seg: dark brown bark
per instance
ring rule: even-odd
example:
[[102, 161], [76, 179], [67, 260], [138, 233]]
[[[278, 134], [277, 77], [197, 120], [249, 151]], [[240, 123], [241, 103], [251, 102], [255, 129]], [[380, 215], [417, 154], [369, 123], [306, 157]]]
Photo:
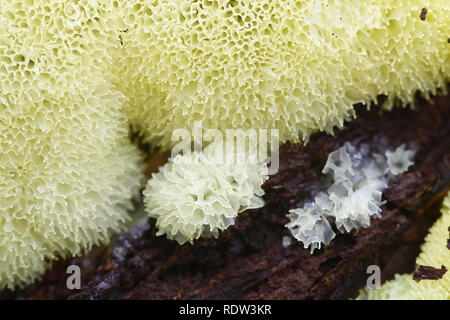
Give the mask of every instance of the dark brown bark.
[[421, 265], [413, 274], [413, 279], [418, 282], [422, 280], [437, 280], [442, 279], [442, 278], [448, 270], [446, 268], [443, 264], [440, 269], [432, 267], [433, 266], [423, 266]]
[[[424, 102], [414, 111], [409, 108], [383, 112], [376, 106], [369, 111], [357, 106], [357, 119], [348, 123], [333, 136], [322, 134], [316, 134], [306, 146], [287, 144], [280, 149], [280, 170], [264, 184], [266, 204], [263, 208], [242, 213], [237, 220], [236, 225], [221, 233], [219, 239], [201, 239], [190, 245], [179, 246], [174, 242], [155, 236], [154, 221], [137, 227], [122, 235], [108, 248], [98, 249], [85, 257], [59, 263], [46, 277], [43, 282], [18, 293], [3, 295], [16, 298], [125, 299], [345, 299], [355, 296], [367, 279], [366, 267], [373, 264], [380, 266], [384, 281], [398, 272], [412, 272], [419, 247], [430, 226], [438, 216], [442, 199], [450, 187], [450, 96], [434, 98], [434, 106]], [[290, 233], [284, 226], [287, 222], [286, 214], [290, 208], [294, 208], [309, 200], [323, 188], [321, 171], [330, 152], [340, 147], [346, 140], [358, 145], [366, 142], [374, 152], [383, 152], [388, 148], [394, 148], [403, 143], [418, 150], [414, 165], [405, 173], [396, 177], [382, 195], [388, 202], [383, 206], [382, 218], [373, 220], [369, 228], [338, 235], [326, 249], [316, 250], [313, 255], [295, 240], [287, 249], [282, 246], [282, 238]], [[65, 265], [75, 262], [82, 267], [84, 284], [80, 292], [71, 292], [65, 289]]]

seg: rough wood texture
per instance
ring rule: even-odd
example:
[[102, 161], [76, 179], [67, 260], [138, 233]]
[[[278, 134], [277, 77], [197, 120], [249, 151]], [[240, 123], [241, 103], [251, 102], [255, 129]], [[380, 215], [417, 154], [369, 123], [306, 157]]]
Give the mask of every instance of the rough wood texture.
[[[219, 239], [201, 239], [194, 244], [180, 246], [163, 238], [154, 236], [153, 222], [144, 223], [123, 234], [108, 248], [98, 248], [86, 256], [57, 264], [42, 282], [17, 293], [4, 293], [2, 297], [15, 298], [126, 299], [344, 299], [355, 296], [359, 288], [366, 284], [366, 267], [375, 263], [381, 267], [384, 279], [391, 278], [397, 272], [411, 272], [421, 242], [429, 227], [437, 217], [441, 201], [450, 185], [450, 97], [434, 98], [435, 105], [422, 104], [417, 110], [403, 109], [384, 113], [381, 117], [379, 107], [368, 111], [361, 107], [357, 108], [358, 118], [349, 123], [334, 136], [319, 134], [314, 136], [307, 146], [287, 144], [280, 149], [280, 171], [268, 180], [264, 187], [266, 191], [264, 208], [248, 211], [240, 215], [235, 226], [220, 234]], [[290, 233], [284, 226], [287, 222], [286, 213], [314, 196], [321, 188], [321, 171], [330, 152], [338, 148], [347, 140], [355, 144], [367, 143], [373, 151], [380, 152], [404, 143], [418, 150], [414, 166], [406, 173], [396, 177], [384, 192], [387, 204], [383, 206], [382, 218], [374, 220], [369, 228], [346, 234], [339, 234], [326, 249], [316, 251], [313, 256], [296, 241], [286, 248], [282, 247], [282, 238]], [[65, 290], [65, 266], [72, 263], [79, 264], [83, 271], [83, 288], [77, 292]]]

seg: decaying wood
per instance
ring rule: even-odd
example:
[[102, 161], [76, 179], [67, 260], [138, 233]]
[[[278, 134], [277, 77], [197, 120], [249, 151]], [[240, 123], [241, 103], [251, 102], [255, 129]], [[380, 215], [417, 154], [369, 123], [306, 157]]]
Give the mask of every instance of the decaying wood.
[[[125, 299], [346, 299], [355, 296], [367, 279], [366, 267], [374, 264], [381, 267], [383, 279], [392, 278], [396, 272], [412, 272], [419, 246], [431, 224], [438, 217], [441, 201], [450, 185], [450, 97], [434, 98], [434, 106], [424, 102], [415, 110], [402, 109], [381, 113], [380, 108], [374, 107], [369, 111], [361, 107], [357, 108], [358, 118], [348, 123], [333, 136], [322, 134], [315, 135], [306, 146], [289, 144], [282, 146], [280, 152], [280, 170], [265, 183], [265, 207], [242, 213], [237, 220], [236, 225], [221, 233], [219, 239], [201, 239], [194, 244], [179, 246], [174, 242], [155, 236], [154, 221], [140, 224], [127, 233], [120, 235], [110, 247], [97, 249], [83, 257], [59, 263], [47, 274], [43, 282], [16, 293], [3, 293], [4, 297], [16, 298]], [[294, 208], [311, 199], [322, 189], [321, 171], [330, 152], [340, 147], [346, 140], [358, 145], [365, 143], [375, 152], [382, 152], [388, 148], [394, 148], [403, 143], [417, 150], [414, 166], [407, 172], [395, 178], [383, 194], [386, 203], [382, 209], [382, 218], [373, 220], [369, 228], [346, 234], [339, 234], [327, 248], [315, 251], [313, 255], [295, 240], [285, 249], [281, 240], [290, 233], [284, 226], [287, 222], [286, 214], [290, 208]], [[80, 264], [83, 274], [83, 288], [76, 292], [65, 289], [65, 266], [72, 263]]]

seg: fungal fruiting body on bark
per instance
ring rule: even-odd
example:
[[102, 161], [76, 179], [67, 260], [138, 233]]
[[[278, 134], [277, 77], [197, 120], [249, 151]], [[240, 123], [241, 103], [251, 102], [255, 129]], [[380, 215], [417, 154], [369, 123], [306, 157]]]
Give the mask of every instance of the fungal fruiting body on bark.
[[[353, 104], [371, 105], [380, 94], [388, 97], [383, 107], [413, 105], [418, 91], [427, 99], [430, 94], [445, 93], [450, 76], [450, 49], [447, 32], [450, 28], [450, 9], [446, 0], [428, 1], [426, 14], [421, 14], [422, 4], [416, 0], [348, 1], [170, 1], [142, 0], [120, 1], [2, 0], [0, 7], [0, 287], [16, 288], [33, 282], [57, 259], [80, 254], [95, 244], [108, 241], [110, 233], [122, 230], [134, 195], [142, 188], [142, 155], [130, 141], [129, 127], [147, 143], [166, 151], [173, 145], [172, 134], [179, 127], [191, 130], [196, 120], [223, 133], [228, 129], [278, 129], [281, 142], [307, 142], [311, 134], [320, 131], [331, 132], [354, 115]], [[186, 182], [187, 173], [173, 159], [150, 179], [144, 197], [150, 216], [158, 220], [159, 232], [183, 244], [204, 235], [214, 235], [231, 224], [241, 210], [263, 205], [261, 184], [268, 178], [265, 164], [247, 164], [237, 168], [199, 163], [192, 173], [203, 185], [195, 187], [196, 194], [180, 193], [181, 202], [172, 194], [155, 198], [157, 192], [170, 192]], [[180, 204], [192, 209], [183, 212]]]
[[435, 279], [416, 281], [413, 278], [413, 274], [397, 274], [394, 279], [385, 283], [378, 290], [362, 289], [358, 298], [362, 300], [450, 300], [450, 272], [445, 272], [445, 269], [449, 267], [450, 255], [450, 250], [447, 245], [450, 238], [450, 191], [443, 202], [441, 210], [441, 216], [430, 229], [421, 248], [421, 252], [416, 260], [416, 265], [431, 267], [437, 269], [444, 267], [444, 272], [440, 279]]

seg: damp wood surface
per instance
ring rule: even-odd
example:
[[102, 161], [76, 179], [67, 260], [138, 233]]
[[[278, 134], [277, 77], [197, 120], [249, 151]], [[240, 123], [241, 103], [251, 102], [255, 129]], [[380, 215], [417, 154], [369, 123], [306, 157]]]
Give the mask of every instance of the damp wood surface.
[[[221, 233], [218, 239], [200, 239], [194, 243], [181, 246], [162, 237], [157, 237], [153, 219], [142, 223], [116, 238], [111, 245], [95, 249], [81, 257], [57, 262], [41, 281], [22, 290], [0, 293], [0, 298], [8, 299], [346, 299], [355, 297], [369, 275], [365, 272], [369, 265], [378, 265], [382, 269], [382, 281], [393, 278], [394, 274], [414, 271], [414, 261], [419, 252], [419, 247], [428, 229], [437, 218], [442, 200], [450, 186], [450, 96], [433, 98], [433, 104], [423, 101], [413, 110], [406, 108], [386, 112], [375, 106], [369, 110], [357, 105], [357, 118], [347, 123], [343, 129], [337, 129], [334, 136], [323, 134], [315, 134], [306, 146], [299, 144], [286, 144], [280, 147], [280, 170], [265, 183], [265, 207], [241, 213], [234, 226]], [[417, 151], [413, 166], [405, 173], [395, 177], [382, 194], [386, 203], [382, 208], [382, 219], [372, 219], [371, 227], [346, 234], [338, 234], [326, 249], [316, 250], [313, 255], [294, 239], [288, 247], [283, 247], [283, 236], [291, 236], [286, 228], [288, 210], [297, 207], [310, 200], [324, 187], [321, 171], [329, 154], [348, 141], [356, 145], [367, 144], [372, 152], [382, 153], [387, 149], [393, 149], [404, 143]], [[66, 267], [71, 264], [79, 264], [82, 274], [82, 290], [67, 290], [66, 285]]]

